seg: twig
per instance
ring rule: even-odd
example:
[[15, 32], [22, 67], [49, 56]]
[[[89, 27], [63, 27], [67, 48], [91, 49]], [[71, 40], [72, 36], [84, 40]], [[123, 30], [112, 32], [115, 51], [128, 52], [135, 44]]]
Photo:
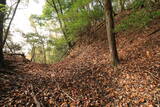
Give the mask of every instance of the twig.
[[71, 97], [71, 96], [61, 89], [59, 83], [55, 80], [56, 79], [52, 77], [52, 81], [55, 81], [56, 85], [57, 85], [58, 89], [59, 90], [64, 93], [67, 97], [73, 101], [77, 101]]
[[150, 36], [158, 32], [160, 32], [160, 28], [158, 29], [157, 29], [148, 35], [149, 36]]
[[31, 86], [31, 91], [32, 91], [30, 95], [31, 95], [36, 105], [36, 107], [41, 107], [41, 105], [39, 101], [37, 99], [35, 94], [33, 90], [33, 85], [31, 83], [30, 88]]
[[73, 101], [75, 102], [75, 100], [68, 94], [61, 89], [62, 92], [69, 98]]
[[159, 82], [160, 80], [157, 76], [152, 73], [148, 71], [143, 71], [151, 75], [152, 77], [153, 78], [157, 81]]

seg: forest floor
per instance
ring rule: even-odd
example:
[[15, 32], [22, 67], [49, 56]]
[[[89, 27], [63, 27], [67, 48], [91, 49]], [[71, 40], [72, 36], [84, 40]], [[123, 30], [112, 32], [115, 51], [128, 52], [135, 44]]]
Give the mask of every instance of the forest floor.
[[119, 55], [121, 63], [117, 67], [113, 67], [110, 63], [110, 59], [107, 45], [105, 28], [104, 26], [93, 34], [89, 36], [83, 35], [79, 40], [71, 51], [68, 57], [61, 61], [55, 64], [48, 65], [44, 64], [39, 64], [26, 61], [19, 57], [6, 56], [6, 62], [8, 66], [4, 69], [0, 68], [0, 107], [32, 107], [37, 106], [52, 107], [56, 106], [67, 107], [71, 106], [72, 107], [122, 107], [160, 107], [160, 17], [157, 18], [144, 28], [139, 30], [129, 31], [124, 31], [117, 34], [117, 42]]

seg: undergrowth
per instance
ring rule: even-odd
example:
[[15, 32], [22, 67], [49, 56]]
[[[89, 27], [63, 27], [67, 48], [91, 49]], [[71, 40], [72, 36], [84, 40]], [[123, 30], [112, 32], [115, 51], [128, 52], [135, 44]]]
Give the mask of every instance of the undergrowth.
[[131, 12], [133, 13], [121, 20], [121, 21], [117, 26], [116, 24], [115, 31], [115, 32], [119, 32], [124, 31], [128, 29], [139, 29], [144, 27], [148, 25], [148, 23], [154, 19], [155, 18], [160, 16], [160, 10], [152, 11], [150, 11], [146, 9], [142, 9], [142, 10]]

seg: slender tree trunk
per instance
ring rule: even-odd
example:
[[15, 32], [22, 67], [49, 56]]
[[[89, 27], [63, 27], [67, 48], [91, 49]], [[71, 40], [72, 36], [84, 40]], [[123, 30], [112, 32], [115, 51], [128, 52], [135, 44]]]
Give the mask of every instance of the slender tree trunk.
[[120, 6], [121, 11], [120, 9], [121, 12], [125, 10], [124, 3], [126, 2], [123, 0], [119, 0]]
[[[48, 3], [55, 9], [58, 19], [60, 26], [61, 30], [62, 30], [63, 35], [64, 34], [65, 41], [66, 40], [69, 47], [70, 49], [72, 46], [72, 45], [70, 41], [68, 41], [67, 35], [65, 29], [63, 27], [63, 23], [61, 19], [60, 18], [60, 17], [58, 9], [54, 0], [52, 0], [52, 3], [51, 3], [47, 0]], [[62, 5], [59, 4], [60, 8], [60, 14], [62, 14], [63, 16], [63, 12], [61, 6]], [[58, 0], [58, 4], [59, 2], [60, 3], [60, 1]]]
[[0, 47], [0, 67], [3, 67], [4, 63], [4, 57], [3, 52], [3, 48]]
[[6, 31], [4, 35], [3, 46], [2, 44], [3, 48], [6, 42], [6, 40], [8, 36], [10, 28], [16, 13], [18, 7], [20, 2], [20, 0], [18, 0], [15, 8], [12, 16]]
[[42, 45], [43, 51], [44, 63], [46, 64], [47, 63], [46, 54], [44, 43]]
[[3, 10], [4, 7], [6, 4], [6, 0], [0, 0], [0, 4], [5, 5], [3, 6], [0, 6], [0, 67], [2, 67], [4, 63], [4, 59], [3, 50], [3, 37], [4, 31], [3, 33], [4, 25], [3, 26], [4, 22], [5, 12]]
[[[72, 46], [72, 43], [69, 41], [68, 40], [66, 32], [66, 29], [63, 29], [66, 28], [65, 22], [63, 25], [61, 19], [59, 18], [59, 19], [61, 22], [61, 28], [63, 32], [65, 38], [68, 44], [69, 48], [73, 47]], [[60, 14], [63, 15], [63, 10], [61, 4], [59, 0], [57, 0], [58, 4], [59, 4]], [[60, 16], [58, 15], [59, 13], [57, 8], [57, 13], [58, 17]], [[55, 1], [54, 4], [53, 4], [56, 9]], [[64, 28], [63, 27], [64, 24]]]
[[104, 9], [103, 1], [102, 3], [100, 0], [96, 0], [98, 1], [100, 6], [101, 6], [102, 9]]
[[35, 45], [33, 43], [32, 47], [31, 56], [31, 61], [35, 62]]
[[111, 13], [113, 13], [112, 9], [112, 5], [111, 0], [105, 0], [105, 8], [106, 22], [106, 27], [108, 40], [110, 53], [111, 55], [112, 64], [115, 66], [119, 63], [118, 53], [117, 50], [115, 36], [114, 29], [114, 25], [113, 14]]
[[[45, 48], [43, 37], [39, 37], [42, 44], [43, 57], [44, 58], [42, 62], [46, 64], [47, 61]], [[36, 34], [39, 35], [38, 31], [36, 27], [34, 27]]]
[[12, 54], [13, 53], [14, 53], [12, 48], [11, 48], [7, 42], [6, 40], [6, 45]]

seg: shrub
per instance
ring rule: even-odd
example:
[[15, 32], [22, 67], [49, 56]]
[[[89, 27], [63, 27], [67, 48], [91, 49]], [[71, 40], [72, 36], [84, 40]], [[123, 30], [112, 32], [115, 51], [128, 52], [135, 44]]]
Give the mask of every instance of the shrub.
[[121, 20], [120, 24], [116, 25], [115, 30], [115, 32], [118, 32], [123, 31], [129, 29], [139, 29], [146, 26], [148, 23], [156, 17], [160, 16], [160, 10], [149, 12], [147, 11], [149, 10], [143, 9], [139, 11], [135, 11], [130, 15]]

